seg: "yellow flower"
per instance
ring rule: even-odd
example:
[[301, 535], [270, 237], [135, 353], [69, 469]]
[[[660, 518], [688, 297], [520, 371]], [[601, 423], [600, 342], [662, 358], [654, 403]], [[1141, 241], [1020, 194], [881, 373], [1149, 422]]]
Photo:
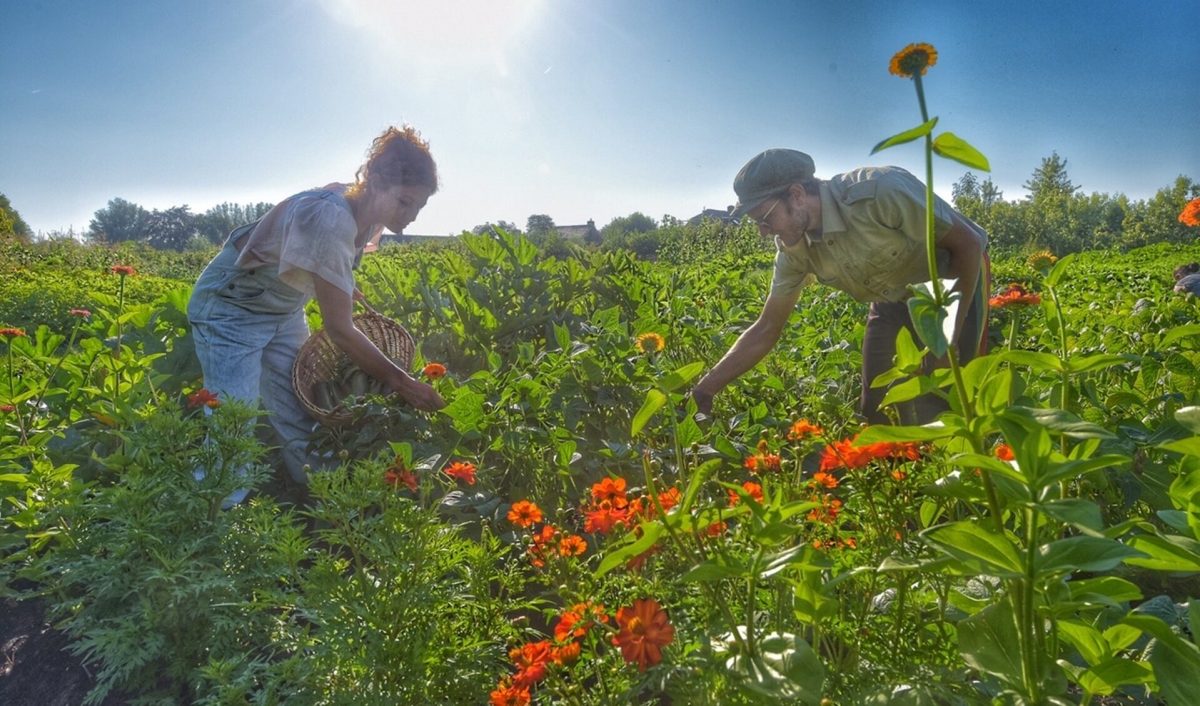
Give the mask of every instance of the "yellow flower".
[[907, 46], [892, 57], [889, 68], [891, 74], [902, 77], [911, 77], [918, 73], [924, 76], [928, 68], [937, 63], [937, 51], [932, 45], [925, 43], [915, 43]]
[[1035, 252], [1027, 258], [1027, 263], [1030, 268], [1039, 271], [1043, 271], [1048, 269], [1057, 262], [1058, 258], [1048, 250], [1044, 249]]
[[644, 353], [661, 351], [665, 346], [665, 339], [658, 333], [648, 332], [637, 335], [636, 344], [638, 351]]

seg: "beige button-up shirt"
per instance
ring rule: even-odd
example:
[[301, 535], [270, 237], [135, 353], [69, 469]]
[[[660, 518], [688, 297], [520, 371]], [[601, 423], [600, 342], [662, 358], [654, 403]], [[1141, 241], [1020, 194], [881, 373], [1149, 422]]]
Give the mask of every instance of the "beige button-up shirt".
[[[806, 236], [793, 246], [785, 246], [778, 237], [771, 294], [794, 294], [813, 280], [837, 288], [864, 302], [898, 302], [908, 298], [907, 285], [930, 280], [925, 250], [925, 187], [912, 174], [898, 167], [866, 167], [835, 176], [820, 184], [822, 232], [820, 236]], [[934, 201], [935, 238], [939, 238], [952, 227], [953, 209], [935, 194]], [[949, 253], [938, 249], [938, 270], [944, 277]]]

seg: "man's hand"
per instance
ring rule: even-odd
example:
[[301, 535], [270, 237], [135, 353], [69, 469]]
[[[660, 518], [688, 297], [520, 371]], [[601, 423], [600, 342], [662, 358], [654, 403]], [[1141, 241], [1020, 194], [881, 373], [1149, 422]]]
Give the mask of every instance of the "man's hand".
[[690, 394], [691, 398], [696, 402], [698, 412], [707, 416], [711, 414], [711, 410], [713, 399], [713, 395], [702, 390], [694, 388]]

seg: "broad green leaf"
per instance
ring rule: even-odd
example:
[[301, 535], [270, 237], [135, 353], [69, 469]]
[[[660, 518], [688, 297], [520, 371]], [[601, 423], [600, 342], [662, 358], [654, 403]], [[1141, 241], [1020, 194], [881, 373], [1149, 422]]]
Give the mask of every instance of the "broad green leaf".
[[979, 573], [1005, 577], [1015, 577], [1023, 574], [1022, 561], [1017, 549], [1009, 539], [970, 521], [960, 521], [934, 528], [923, 533], [924, 537], [942, 551], [954, 557]]
[[1096, 503], [1080, 498], [1063, 498], [1048, 501], [1035, 506], [1043, 513], [1060, 522], [1090, 533], [1099, 533], [1103, 528], [1103, 521], [1101, 509]]
[[1099, 664], [1110, 656], [1110, 651], [1108, 643], [1104, 638], [1101, 632], [1091, 625], [1077, 620], [1064, 619], [1057, 621], [1058, 634], [1076, 649], [1089, 665]]
[[1022, 684], [1023, 669], [1016, 623], [1009, 603], [1005, 601], [988, 606], [975, 615], [959, 622], [957, 627], [959, 648], [966, 663], [979, 671], [996, 677], [1006, 684], [1017, 686]]
[[874, 154], [885, 149], [901, 144], [907, 143], [929, 134], [938, 121], [937, 116], [918, 126], [903, 132], [899, 133], [880, 142], [872, 149], [871, 154]]
[[1068, 372], [1079, 373], [1095, 371], [1137, 360], [1134, 356], [1118, 354], [1095, 354], [1095, 355], [1071, 357], [1067, 361], [1066, 367]]
[[1083, 420], [1069, 412], [1057, 409], [1037, 408], [1014, 406], [1004, 413], [1006, 417], [1029, 420], [1043, 427], [1052, 432], [1064, 434], [1073, 439], [1086, 439], [1090, 438], [1107, 439], [1117, 439], [1116, 435], [1103, 427]]
[[657, 389], [651, 389], [647, 393], [644, 403], [635, 415], [632, 421], [631, 430], [631, 436], [636, 437], [641, 431], [647, 422], [652, 418], [655, 413], [665, 405], [668, 400], [667, 394]]
[[940, 423], [933, 423], [925, 426], [895, 426], [879, 424], [866, 427], [859, 435], [857, 443], [864, 445], [884, 441], [930, 441], [947, 438], [953, 435], [955, 430]]
[[[1174, 415], [1176, 420], [1194, 434], [1200, 434], [1200, 406], [1188, 406], [1177, 409]], [[1200, 327], [1200, 324], [1194, 325]]]
[[[906, 301], [913, 327], [921, 341], [935, 357], [939, 358], [947, 354], [955, 320], [951, 308], [958, 302], [952, 298], [952, 303], [943, 308], [935, 301], [931, 284], [927, 282], [910, 285], [912, 296]], [[953, 298], [957, 293], [951, 293]]]
[[456, 431], [463, 433], [479, 430], [485, 417], [484, 406], [486, 398], [483, 394], [460, 388], [454, 399], [439, 412], [450, 418]]
[[1001, 359], [1019, 366], [1023, 366], [1035, 371], [1062, 373], [1063, 368], [1062, 363], [1058, 357], [1050, 353], [1021, 350], [1006, 350], [992, 354]]
[[672, 392], [684, 386], [699, 374], [704, 368], [706, 364], [702, 361], [695, 361], [681, 367], [664, 377], [658, 384], [663, 391]]
[[680, 577], [683, 582], [701, 583], [722, 580], [729, 578], [740, 578], [750, 576], [750, 567], [725, 554], [721, 554], [694, 566]]
[[1084, 671], [1077, 679], [1078, 683], [1090, 693], [1096, 695], [1110, 695], [1122, 686], [1148, 683], [1154, 680], [1154, 672], [1148, 663], [1115, 657]]
[[1156, 649], [1151, 652], [1150, 660], [1160, 691], [1160, 696], [1169, 704], [1196, 704], [1196, 675], [1200, 675], [1200, 648], [1176, 634], [1166, 623], [1150, 615], [1130, 614], [1122, 622], [1132, 625], [1155, 637], [1159, 643]]
[[[640, 554], [650, 549], [655, 543], [664, 530], [664, 525], [658, 522], [645, 522], [640, 525], [643, 534], [635, 540], [607, 554], [596, 569], [594, 575], [598, 578], [603, 576], [613, 569]], [[627, 537], [633, 537], [636, 535], [631, 532]]]
[[880, 408], [894, 404], [911, 400], [923, 395], [933, 393], [938, 389], [937, 385], [930, 377], [918, 376], [894, 385], [888, 390], [879, 404]]
[[1073, 253], [1065, 256], [1060, 259], [1054, 264], [1044, 280], [1045, 287], [1055, 287], [1065, 274], [1069, 263], [1074, 259], [1075, 254]]
[[1186, 455], [1196, 456], [1200, 456], [1200, 436], [1194, 436], [1161, 444], [1159, 447], [1169, 451]]
[[990, 171], [990, 165], [985, 155], [980, 152], [964, 140], [950, 132], [946, 132], [937, 136], [933, 141], [932, 147], [934, 152], [941, 156], [958, 162], [967, 166], [985, 171]]
[[1186, 572], [1200, 572], [1200, 542], [1177, 535], [1164, 536], [1154, 535], [1139, 535], [1129, 539], [1127, 544], [1149, 556], [1143, 557], [1132, 557], [1125, 560], [1127, 564], [1163, 571]]
[[1110, 571], [1124, 560], [1143, 555], [1141, 552], [1114, 540], [1091, 536], [1076, 536], [1053, 541], [1038, 548], [1034, 566], [1038, 575], [1043, 576], [1060, 572], [1086, 571], [1091, 572]]
[[[1194, 323], [1173, 327], [1166, 332], [1161, 341], [1158, 342], [1157, 346], [1159, 350], [1169, 350], [1172, 344], [1183, 338], [1200, 335], [1200, 324]], [[1193, 431], [1200, 431], [1200, 429], [1193, 429]]]

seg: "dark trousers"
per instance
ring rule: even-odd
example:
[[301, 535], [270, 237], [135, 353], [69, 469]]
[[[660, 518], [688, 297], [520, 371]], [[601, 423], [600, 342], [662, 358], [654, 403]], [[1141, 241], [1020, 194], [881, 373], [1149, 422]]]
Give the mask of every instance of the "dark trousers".
[[[863, 362], [863, 388], [861, 398], [861, 412], [869, 424], [888, 423], [892, 420], [878, 408], [887, 391], [887, 387], [871, 388], [870, 383], [879, 375], [893, 367], [896, 337], [902, 327], [907, 328], [919, 346], [921, 341], [916, 334], [905, 302], [871, 303], [867, 319], [862, 350]], [[988, 288], [986, 275], [981, 277], [976, 294], [972, 298], [958, 343], [957, 350], [960, 364], [966, 364], [980, 353], [986, 325]], [[897, 405], [901, 424], [923, 424], [933, 421], [939, 413], [949, 408], [946, 401], [936, 395], [928, 394]], [[932, 369], [928, 356], [926, 362], [927, 372]]]

